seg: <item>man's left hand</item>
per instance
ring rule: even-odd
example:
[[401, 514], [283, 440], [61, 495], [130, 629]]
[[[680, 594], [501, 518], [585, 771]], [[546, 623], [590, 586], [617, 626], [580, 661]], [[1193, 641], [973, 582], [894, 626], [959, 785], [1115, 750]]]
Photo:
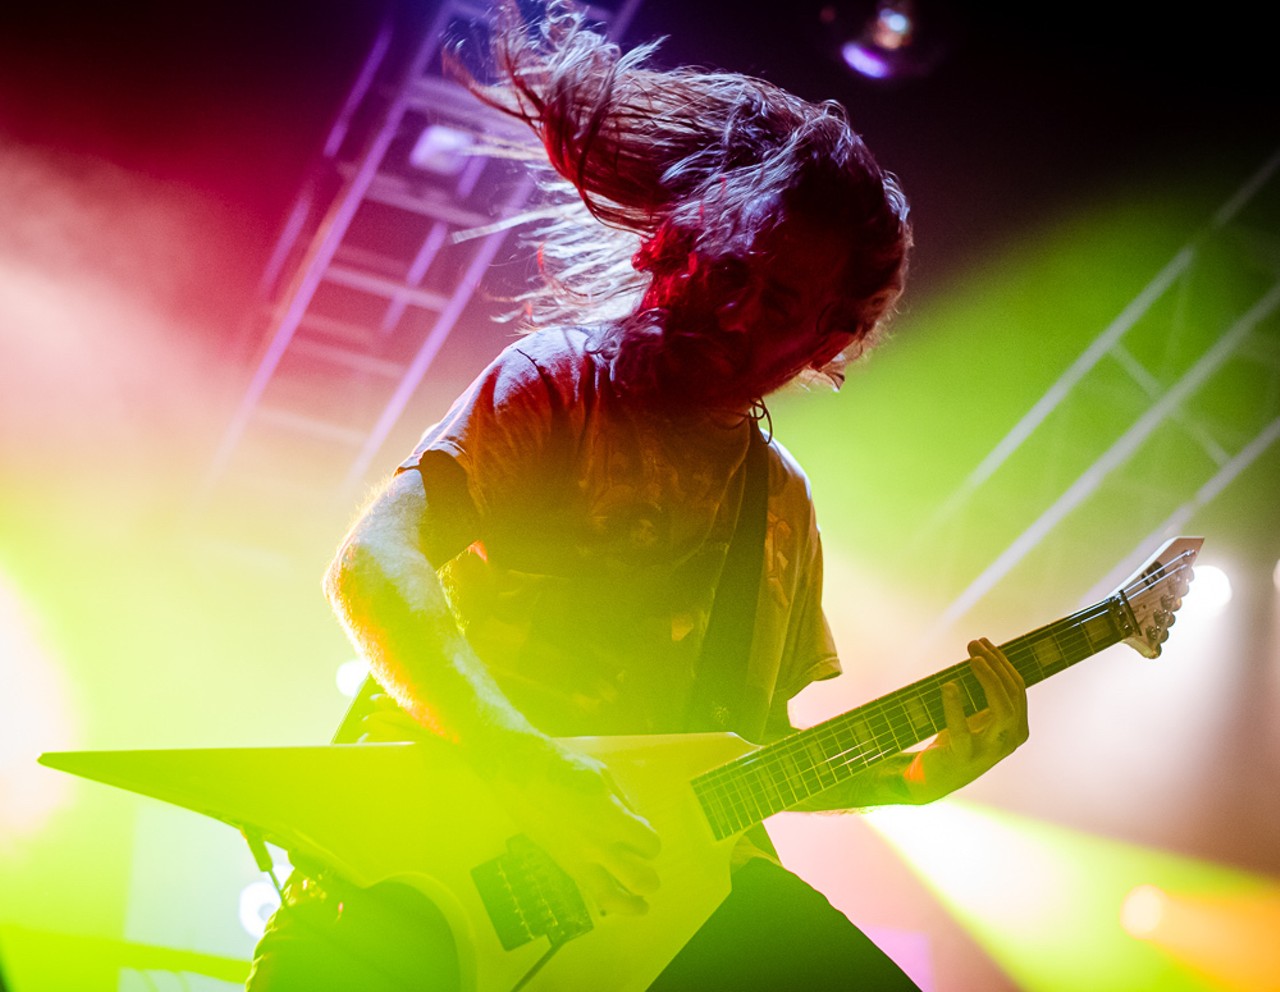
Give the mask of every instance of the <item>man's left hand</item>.
[[1003, 652], [988, 639], [983, 638], [969, 643], [971, 669], [985, 693], [988, 706], [966, 718], [958, 682], [948, 682], [941, 687], [946, 727], [928, 747], [918, 753], [904, 773], [913, 803], [926, 803], [942, 797], [969, 783], [1007, 756], [1029, 738], [1025, 682]]

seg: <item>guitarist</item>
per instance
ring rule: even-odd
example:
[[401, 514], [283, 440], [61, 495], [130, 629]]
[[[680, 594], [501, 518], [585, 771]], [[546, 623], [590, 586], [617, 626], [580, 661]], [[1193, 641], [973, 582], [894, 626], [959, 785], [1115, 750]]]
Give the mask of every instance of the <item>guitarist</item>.
[[[558, 744], [558, 737], [726, 729], [758, 742], [788, 733], [787, 701], [808, 683], [841, 670], [821, 606], [821, 550], [805, 475], [782, 446], [758, 430], [766, 396], [796, 379], [840, 385], [843, 361], [866, 350], [902, 290], [910, 239], [906, 202], [893, 176], [881, 170], [837, 104], [810, 104], [768, 83], [741, 75], [651, 68], [652, 45], [624, 55], [555, 1], [539, 33], [528, 30], [511, 4], [496, 29], [493, 55], [503, 85], [470, 84], [480, 98], [524, 121], [538, 139], [548, 210], [536, 235], [543, 284], [523, 301], [529, 333], [504, 349], [422, 440], [353, 526], [326, 577], [326, 593], [374, 674], [341, 739], [384, 739], [431, 732], [449, 738], [487, 779], [524, 832], [549, 853], [600, 913], [640, 914], [663, 881], [652, 866], [663, 839], [613, 785], [603, 764]], [[822, 897], [779, 865], [762, 829], [740, 840], [731, 895], [651, 987], [660, 990], [824, 988], [910, 989], [916, 986]], [[318, 866], [296, 871], [256, 953], [250, 991], [452, 989], [458, 981], [451, 934], [425, 897], [403, 888], [356, 889]], [[931, 801], [969, 782], [1027, 739], [1025, 687], [1005, 656], [986, 639], [971, 643], [972, 664], [990, 707], [966, 720], [956, 685], [944, 692], [948, 728], [921, 752], [889, 760], [820, 798], [824, 810]]]

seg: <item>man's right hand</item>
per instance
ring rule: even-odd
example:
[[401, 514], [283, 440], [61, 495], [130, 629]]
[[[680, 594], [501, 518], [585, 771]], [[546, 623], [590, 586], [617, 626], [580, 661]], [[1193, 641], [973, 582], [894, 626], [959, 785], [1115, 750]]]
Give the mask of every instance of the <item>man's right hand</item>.
[[652, 862], [660, 846], [654, 830], [618, 790], [601, 761], [575, 752], [540, 732], [510, 703], [462, 634], [428, 552], [441, 563], [479, 536], [473, 515], [456, 512], [460, 496], [440, 498], [448, 480], [434, 475], [430, 502], [424, 475], [412, 471], [396, 474], [352, 529], [326, 575], [326, 592], [379, 682], [404, 711], [371, 715], [362, 729], [368, 739], [393, 739], [431, 732], [456, 742], [485, 781], [490, 783], [520, 828], [572, 877], [586, 898], [602, 912], [641, 913], [659, 883]]
[[519, 768], [510, 768], [492, 778], [493, 787], [512, 818], [577, 884], [585, 899], [601, 913], [643, 914], [648, 909], [647, 897], [656, 891], [660, 882], [652, 862], [660, 850], [660, 839], [647, 820], [628, 803], [601, 761], [548, 740], [549, 746], [532, 762], [521, 762]]

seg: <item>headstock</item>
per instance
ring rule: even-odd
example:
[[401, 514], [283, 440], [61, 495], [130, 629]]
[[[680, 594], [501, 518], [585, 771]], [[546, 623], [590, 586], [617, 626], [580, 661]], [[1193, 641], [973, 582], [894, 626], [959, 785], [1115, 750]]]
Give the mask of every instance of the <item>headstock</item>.
[[1130, 577], [1112, 596], [1121, 600], [1131, 634], [1123, 640], [1147, 658], [1157, 658], [1193, 576], [1192, 566], [1203, 543], [1203, 538], [1186, 536], [1170, 539]]

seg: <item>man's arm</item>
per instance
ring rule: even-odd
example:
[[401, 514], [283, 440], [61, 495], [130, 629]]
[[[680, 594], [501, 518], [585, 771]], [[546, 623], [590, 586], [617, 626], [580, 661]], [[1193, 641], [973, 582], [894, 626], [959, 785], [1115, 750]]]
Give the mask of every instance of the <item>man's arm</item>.
[[433, 466], [430, 501], [422, 473], [408, 470], [393, 477], [347, 535], [325, 578], [325, 591], [353, 642], [368, 661], [374, 677], [419, 725], [453, 741], [506, 802], [513, 817], [544, 847], [602, 909], [618, 912], [644, 911], [643, 895], [658, 884], [649, 862], [659, 846], [655, 833], [613, 787], [601, 762], [569, 750], [536, 728], [509, 702], [457, 626], [434, 566], [451, 558], [478, 536], [478, 523], [457, 464], [443, 458]]
[[953, 682], [943, 685], [942, 694], [947, 726], [924, 750], [896, 755], [844, 783], [815, 796], [797, 809], [812, 811], [828, 811], [896, 804], [924, 804], [943, 797], [980, 776], [1026, 741], [1029, 736], [1025, 685], [1022, 678], [1000, 649], [984, 638], [969, 643], [970, 665], [988, 700], [987, 708], [966, 718], [958, 685]]

